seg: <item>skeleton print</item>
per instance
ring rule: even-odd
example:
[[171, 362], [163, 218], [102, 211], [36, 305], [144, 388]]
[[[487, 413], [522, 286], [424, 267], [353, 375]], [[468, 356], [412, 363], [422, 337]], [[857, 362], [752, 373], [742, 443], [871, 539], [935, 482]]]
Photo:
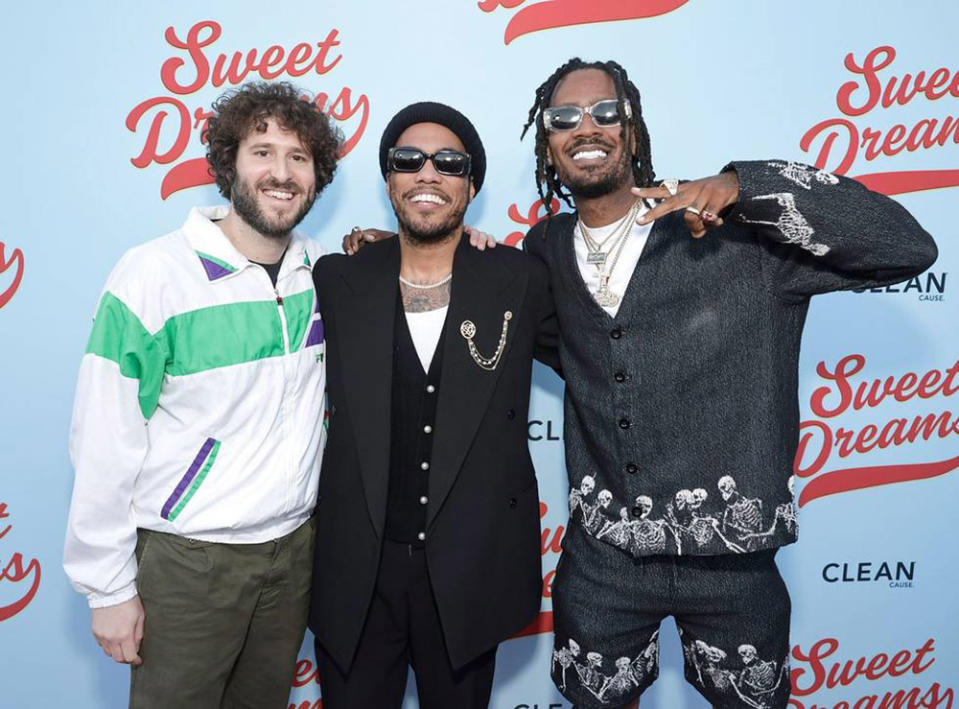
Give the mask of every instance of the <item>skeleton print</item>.
[[572, 518], [577, 508], [581, 509], [585, 498], [589, 496], [595, 487], [595, 479], [591, 476], [587, 475], [581, 480], [579, 489], [572, 489], [569, 494], [569, 499], [570, 517]]
[[747, 540], [746, 550], [753, 551], [756, 547], [755, 536], [761, 531], [763, 523], [762, 511], [762, 501], [757, 498], [746, 498], [739, 493], [734, 479], [729, 475], [721, 477], [717, 485], [722, 496], [727, 505], [723, 515], [722, 528], [725, 533], [734, 533], [739, 541]]
[[781, 664], [771, 660], [767, 661], [759, 658], [755, 646], [748, 644], [740, 645], [737, 649], [738, 662], [730, 658], [728, 653], [701, 640], [689, 641], [683, 639], [683, 650], [687, 665], [695, 676], [693, 680], [709, 693], [739, 699], [744, 706], [753, 709], [769, 709], [773, 704], [773, 695], [788, 678], [788, 656]]
[[671, 502], [667, 507], [667, 518], [670, 522], [676, 536], [680, 554], [683, 553], [683, 540], [687, 550], [694, 548], [705, 549], [716, 539], [724, 545], [727, 549], [736, 553], [741, 553], [745, 551], [742, 547], [730, 541], [720, 529], [720, 522], [715, 516], [705, 513], [701, 508], [709, 495], [702, 487], [692, 491], [685, 489], [679, 491], [674, 498], [675, 508]]
[[[763, 500], [743, 494], [732, 476], [724, 474], [716, 483], [717, 494], [711, 498], [707, 488], [681, 489], [665, 505], [663, 514], [655, 515], [657, 504], [651, 496], [643, 494], [636, 497], [632, 505], [614, 505], [615, 497], [609, 489], [603, 488], [597, 492], [597, 476], [587, 476], [569, 493], [570, 521], [578, 524], [590, 535], [638, 557], [666, 553], [686, 554], [743, 553], [766, 547], [768, 539], [778, 533], [795, 534], [797, 524], [795, 504], [792, 500], [775, 506], [770, 519]], [[793, 495], [793, 478], [789, 478], [788, 489]]]
[[658, 630], [653, 633], [647, 646], [633, 660], [626, 656], [619, 657], [614, 663], [615, 671], [609, 676], [603, 670], [604, 656], [596, 652], [586, 652], [585, 662], [580, 661], [581, 650], [579, 644], [573, 639], [568, 639], [568, 646], [562, 646], [554, 650], [552, 671], [555, 677], [559, 665], [559, 688], [566, 692], [568, 679], [572, 676], [566, 672], [571, 666], [581, 686], [601, 702], [619, 704], [628, 700], [633, 691], [642, 689], [655, 678], [658, 666], [659, 634]]
[[568, 646], [564, 646], [554, 650], [552, 658], [551, 673], [555, 674], [557, 664], [561, 667], [560, 673], [561, 679], [560, 687], [562, 691], [566, 691], [567, 677], [567, 671], [574, 663], [579, 656], [581, 651], [580, 647], [573, 639], [569, 639]]
[[810, 190], [813, 179], [822, 184], [835, 185], [840, 181], [836, 176], [826, 171], [813, 168], [804, 164], [790, 161], [785, 162], [779, 161], [773, 161], [766, 164], [769, 166], [778, 169], [780, 175], [803, 189]]
[[788, 489], [792, 498], [789, 502], [783, 503], [776, 507], [773, 521], [769, 529], [759, 533], [747, 535], [750, 538], [768, 537], [774, 535], [781, 523], [786, 531], [791, 534], [796, 534], [798, 523], [798, 514], [795, 501], [794, 476], [789, 476], [787, 483]]
[[817, 256], [823, 256], [829, 252], [830, 248], [823, 244], [813, 243], [812, 238], [815, 231], [798, 209], [795, 202], [795, 196], [791, 193], [776, 193], [754, 197], [753, 200], [774, 200], [782, 207], [782, 211], [777, 221], [751, 220], [744, 217], [741, 219], [744, 223], [751, 224], [769, 225], [778, 229], [785, 238], [786, 242], [797, 245]]

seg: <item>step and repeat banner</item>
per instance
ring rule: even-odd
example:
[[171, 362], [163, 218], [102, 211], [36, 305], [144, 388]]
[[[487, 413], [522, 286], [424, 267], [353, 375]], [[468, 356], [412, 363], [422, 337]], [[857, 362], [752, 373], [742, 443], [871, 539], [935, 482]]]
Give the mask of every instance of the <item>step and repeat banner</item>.
[[[657, 175], [693, 178], [716, 172], [731, 159], [776, 158], [806, 162], [856, 179], [901, 201], [937, 240], [941, 257], [929, 271], [898, 286], [815, 298], [808, 314], [800, 368], [801, 439], [793, 477], [799, 512], [800, 541], [776, 557], [793, 597], [791, 676], [794, 709], [952, 708], [959, 685], [959, 520], [959, 252], [956, 239], [959, 186], [959, 53], [954, 42], [959, 6], [946, 3], [725, 0], [442, 0], [379, 2], [317, 0], [312, 3], [180, 2], [142, 4], [37, 2], [7, 9], [0, 55], [7, 71], [0, 122], [2, 145], [0, 243], [0, 706], [90, 708], [125, 706], [129, 671], [105, 657], [90, 635], [87, 602], [71, 590], [60, 564], [72, 477], [66, 443], [76, 376], [100, 290], [112, 265], [127, 248], [177, 228], [191, 206], [221, 203], [206, 171], [200, 135], [215, 98], [248, 79], [292, 80], [336, 120], [345, 137], [337, 177], [300, 228], [334, 251], [350, 227], [394, 225], [375, 157], [381, 131], [398, 108], [417, 100], [443, 100], [471, 117], [484, 139], [490, 160], [485, 187], [468, 212], [468, 221], [514, 246], [543, 214], [534, 185], [533, 141], [518, 139], [537, 86], [570, 56], [620, 61], [641, 90]], [[537, 364], [528, 438], [540, 482], [543, 568], [542, 614], [524, 634], [500, 646], [492, 705], [498, 709], [566, 709], [569, 705], [551, 685], [551, 585], [568, 514], [562, 435], [562, 383]], [[706, 704], [683, 680], [681, 651], [673, 624], [663, 628], [661, 677], [644, 698], [643, 707], [686, 709]], [[321, 688], [308, 635], [291, 686], [290, 708], [321, 708]], [[412, 681], [405, 706], [417, 706]]]

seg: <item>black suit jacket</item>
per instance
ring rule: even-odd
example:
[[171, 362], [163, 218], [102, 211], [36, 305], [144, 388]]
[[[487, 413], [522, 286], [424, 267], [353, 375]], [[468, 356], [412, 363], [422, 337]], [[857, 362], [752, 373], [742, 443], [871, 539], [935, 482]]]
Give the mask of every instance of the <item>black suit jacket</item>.
[[[452, 666], [462, 666], [528, 624], [539, 609], [541, 589], [539, 505], [536, 480], [527, 444], [527, 417], [533, 356], [557, 367], [555, 316], [545, 268], [532, 257], [509, 247], [477, 252], [464, 237], [455, 252], [450, 306], [447, 317], [430, 474], [425, 553]], [[393, 333], [400, 261], [398, 238], [364, 247], [356, 256], [329, 255], [316, 262], [314, 278], [327, 338], [329, 435], [321, 470], [310, 628], [344, 672], [350, 669], [374, 590], [384, 530], [389, 469]], [[459, 329], [466, 319], [476, 324], [474, 341], [481, 355], [489, 357], [496, 351], [506, 311], [512, 312], [504, 352], [493, 372], [477, 366]]]

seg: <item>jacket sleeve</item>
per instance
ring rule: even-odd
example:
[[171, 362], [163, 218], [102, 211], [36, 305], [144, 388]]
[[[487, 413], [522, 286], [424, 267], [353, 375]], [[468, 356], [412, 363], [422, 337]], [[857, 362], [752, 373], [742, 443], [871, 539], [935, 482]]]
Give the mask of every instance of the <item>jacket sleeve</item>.
[[563, 376], [559, 354], [559, 329], [548, 264], [544, 255], [541, 240], [542, 227], [534, 226], [523, 240], [523, 250], [532, 256], [541, 268], [537, 268], [537, 274], [545, 281], [540, 289], [541, 297], [540, 314], [534, 351], [534, 358], [554, 370], [561, 378]]
[[81, 363], [70, 431], [69, 449], [75, 477], [64, 551], [64, 568], [76, 590], [85, 594], [91, 607], [113, 606], [136, 596], [136, 527], [132, 511], [133, 486], [148, 451], [147, 423], [157, 405], [165, 363], [162, 345], [146, 328], [131, 304], [142, 281], [128, 276], [123, 259], [114, 270], [100, 300], [87, 348]]
[[764, 269], [768, 274], [769, 286], [782, 297], [799, 299], [820, 293], [893, 284], [917, 275], [932, 265], [938, 254], [934, 240], [901, 205], [889, 198], [869, 190], [854, 180], [826, 172], [800, 163], [771, 160], [730, 163], [724, 170], [735, 170], [740, 181], [740, 197], [727, 219], [757, 232], [767, 245]]

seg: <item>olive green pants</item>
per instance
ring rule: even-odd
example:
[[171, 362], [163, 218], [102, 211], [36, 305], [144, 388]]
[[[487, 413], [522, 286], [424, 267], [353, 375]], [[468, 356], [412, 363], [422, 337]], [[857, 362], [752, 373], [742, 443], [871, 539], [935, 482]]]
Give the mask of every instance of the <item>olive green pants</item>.
[[139, 650], [144, 664], [131, 670], [130, 709], [209, 709], [226, 708], [275, 709], [287, 708], [294, 668], [307, 623], [312, 573], [314, 522], [312, 518], [288, 536], [261, 544], [224, 544], [204, 542], [140, 529], [136, 551], [138, 563], [137, 587], [145, 610], [144, 636]]

